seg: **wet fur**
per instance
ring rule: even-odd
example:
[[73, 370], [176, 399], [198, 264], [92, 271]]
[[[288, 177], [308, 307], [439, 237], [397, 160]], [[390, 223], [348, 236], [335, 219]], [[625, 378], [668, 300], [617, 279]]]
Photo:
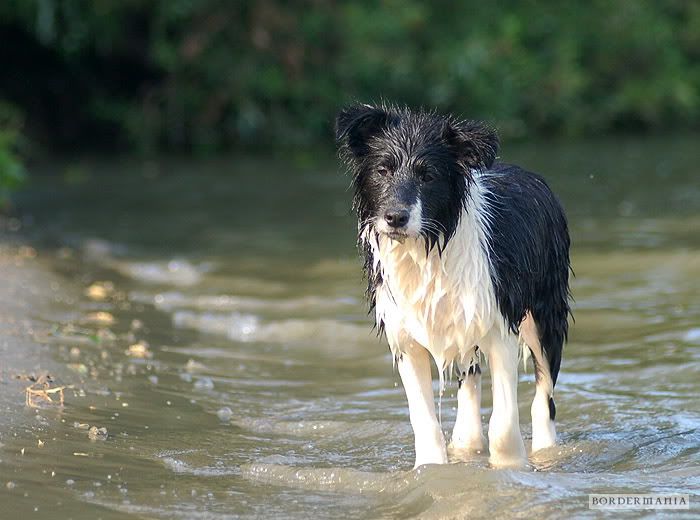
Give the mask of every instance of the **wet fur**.
[[[568, 334], [569, 294], [569, 238], [566, 219], [559, 201], [541, 177], [516, 166], [495, 162], [499, 144], [495, 131], [484, 125], [424, 111], [417, 112], [389, 106], [352, 105], [337, 115], [336, 135], [342, 155], [352, 174], [354, 192], [353, 205], [358, 217], [358, 246], [364, 258], [368, 300], [380, 333], [386, 333], [392, 351], [399, 356], [414, 343], [428, 350], [442, 371], [453, 362], [480, 373], [474, 347], [481, 346], [487, 356], [514, 343], [532, 350], [540, 399], [545, 399], [551, 422], [556, 414], [552, 394], [560, 368], [563, 345]], [[420, 234], [396, 240], [384, 234], [381, 219], [389, 207], [416, 207], [421, 211]]]

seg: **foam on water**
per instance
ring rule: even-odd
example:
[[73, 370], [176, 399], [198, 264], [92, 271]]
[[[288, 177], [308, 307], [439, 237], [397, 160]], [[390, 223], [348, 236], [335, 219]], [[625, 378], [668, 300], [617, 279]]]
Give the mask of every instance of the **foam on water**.
[[186, 260], [180, 259], [173, 259], [166, 262], [139, 262], [111, 261], [111, 267], [124, 275], [149, 284], [155, 284], [181, 286], [193, 286], [197, 284], [201, 281], [203, 274], [211, 269], [211, 264], [200, 264], [196, 265]]
[[236, 425], [244, 429], [259, 433], [298, 437], [320, 440], [330, 443], [335, 442], [343, 438], [348, 438], [349, 431], [353, 440], [369, 442], [373, 439], [390, 438], [405, 434], [406, 428], [394, 422], [382, 421], [374, 421], [354, 422], [334, 420], [315, 420], [283, 421], [261, 418], [241, 418], [234, 421]]
[[296, 313], [314, 311], [326, 313], [330, 310], [337, 312], [342, 309], [356, 310], [356, 306], [363, 304], [355, 298], [343, 297], [332, 298], [313, 295], [298, 298], [276, 299], [265, 299], [253, 297], [220, 294], [216, 295], [191, 295], [175, 291], [160, 292], [155, 294], [134, 291], [129, 295], [130, 300], [154, 305], [158, 309], [168, 312], [185, 309], [199, 311], [225, 312], [230, 311]]
[[175, 311], [172, 315], [173, 324], [177, 327], [195, 329], [204, 333], [222, 335], [234, 341], [280, 343], [310, 341], [315, 344], [322, 343], [339, 346], [342, 342], [356, 343], [367, 339], [369, 334], [367, 325], [341, 322], [330, 319], [296, 319], [274, 320], [263, 322], [257, 315], [234, 312], [228, 314], [203, 312], [183, 311]]

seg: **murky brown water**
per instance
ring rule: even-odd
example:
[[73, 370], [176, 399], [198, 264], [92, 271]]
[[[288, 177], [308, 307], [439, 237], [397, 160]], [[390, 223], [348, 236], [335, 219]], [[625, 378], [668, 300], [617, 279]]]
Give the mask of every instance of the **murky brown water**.
[[[348, 178], [341, 177], [331, 156], [321, 165], [291, 165], [277, 160], [223, 160], [215, 162], [86, 163], [64, 170], [57, 166], [52, 178], [39, 178], [18, 200], [22, 215], [20, 233], [6, 232], [0, 259], [2, 318], [0, 381], [0, 518], [69, 518], [354, 518], [427, 517], [554, 518], [597, 515], [588, 509], [589, 492], [692, 493], [689, 518], [698, 514], [700, 478], [700, 189], [696, 137], [677, 140], [637, 140], [560, 145], [548, 143], [512, 148], [504, 157], [543, 172], [565, 201], [573, 233], [575, 319], [557, 390], [559, 446], [535, 457], [526, 471], [492, 470], [485, 457], [412, 472], [412, 438], [403, 391], [385, 345], [372, 334], [362, 298], [363, 285], [354, 247], [354, 223], [349, 214]], [[65, 385], [65, 406], [25, 407], [25, 391], [32, 382], [15, 376], [39, 375], [45, 369], [56, 378], [51, 387]], [[531, 370], [521, 375], [521, 423], [526, 437], [534, 378]], [[442, 402], [443, 427], [449, 432], [455, 416], [454, 381]], [[486, 421], [491, 404], [486, 380], [483, 413]], [[108, 437], [88, 434], [91, 426], [107, 429]]]

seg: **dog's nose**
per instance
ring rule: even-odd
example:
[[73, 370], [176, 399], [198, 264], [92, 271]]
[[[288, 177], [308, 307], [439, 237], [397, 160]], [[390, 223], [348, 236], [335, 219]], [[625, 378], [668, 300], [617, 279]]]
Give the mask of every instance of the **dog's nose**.
[[408, 223], [410, 215], [408, 210], [404, 209], [396, 209], [392, 210], [389, 210], [385, 213], [384, 218], [388, 225], [394, 228], [399, 228], [404, 227]]

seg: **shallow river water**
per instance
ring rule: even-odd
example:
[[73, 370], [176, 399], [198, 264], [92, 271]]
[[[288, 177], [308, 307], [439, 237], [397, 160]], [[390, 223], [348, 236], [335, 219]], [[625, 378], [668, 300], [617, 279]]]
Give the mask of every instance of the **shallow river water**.
[[[18, 219], [4, 219], [0, 260], [2, 331], [0, 335], [0, 518], [8, 518], [382, 518], [542, 518], [599, 517], [602, 512], [588, 509], [588, 493], [690, 493], [690, 510], [664, 514], [694, 519], [700, 512], [700, 188], [696, 135], [692, 138], [514, 146], [503, 157], [545, 174], [568, 211], [573, 241], [575, 319], [556, 391], [560, 446], [537, 454], [525, 470], [490, 469], [485, 455], [412, 471], [413, 448], [405, 398], [386, 346], [371, 332], [349, 206], [348, 182], [333, 159], [223, 159], [215, 161], [85, 162], [42, 167], [16, 202]], [[519, 377], [521, 427], [527, 440], [534, 377], [530, 366]], [[454, 420], [456, 383], [453, 379], [441, 402], [443, 428], [449, 433]], [[65, 403], [47, 402], [41, 390], [63, 388]], [[482, 414], [486, 424], [490, 411], [489, 376], [485, 376]], [[660, 512], [625, 513], [625, 517], [656, 517]]]

